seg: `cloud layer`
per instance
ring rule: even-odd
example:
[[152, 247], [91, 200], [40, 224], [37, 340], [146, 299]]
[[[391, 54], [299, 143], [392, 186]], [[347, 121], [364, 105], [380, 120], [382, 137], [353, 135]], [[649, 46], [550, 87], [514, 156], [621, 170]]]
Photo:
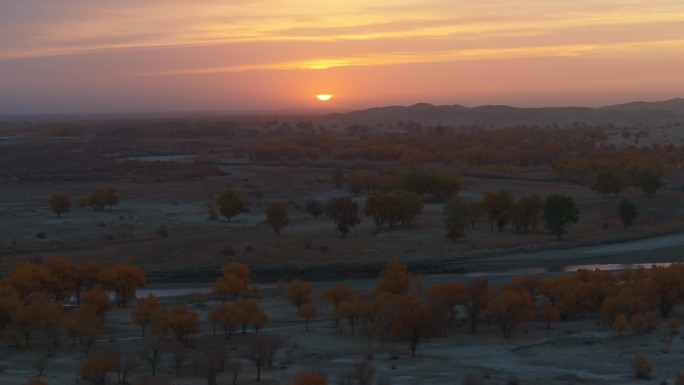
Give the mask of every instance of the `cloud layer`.
[[334, 99], [340, 108], [421, 101], [470, 104], [497, 102], [519, 105], [562, 104], [601, 104], [633, 98], [673, 98], [684, 86], [684, 44], [684, 2], [663, 0], [605, 0], [562, 2], [543, 0], [523, 0], [513, 3], [500, 0], [365, 1], [245, 0], [188, 2], [177, 0], [94, 2], [82, 0], [43, 1], [25, 0], [3, 4], [0, 25], [0, 46], [0, 83], [7, 92], [0, 95], [0, 113], [51, 112], [93, 112], [122, 110], [315, 108], [312, 95], [325, 91], [342, 96]]

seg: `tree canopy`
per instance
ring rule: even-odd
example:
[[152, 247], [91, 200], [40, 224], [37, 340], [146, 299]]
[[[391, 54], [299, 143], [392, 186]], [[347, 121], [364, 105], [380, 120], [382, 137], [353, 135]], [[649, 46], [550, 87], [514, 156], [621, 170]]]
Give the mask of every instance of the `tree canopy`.
[[332, 198], [327, 205], [326, 212], [327, 216], [335, 222], [337, 230], [341, 232], [344, 238], [350, 230], [361, 222], [361, 220], [358, 215], [358, 205], [350, 196], [340, 197]]
[[579, 211], [575, 206], [575, 202], [571, 197], [555, 193], [547, 196], [544, 202], [544, 218], [547, 228], [560, 240], [567, 231], [567, 228], [579, 221]]

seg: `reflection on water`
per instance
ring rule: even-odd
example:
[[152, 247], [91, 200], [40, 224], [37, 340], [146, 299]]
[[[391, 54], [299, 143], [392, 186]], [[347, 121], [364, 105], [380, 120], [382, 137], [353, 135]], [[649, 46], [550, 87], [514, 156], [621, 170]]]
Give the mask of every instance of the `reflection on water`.
[[522, 275], [527, 275], [542, 274], [548, 272], [548, 269], [543, 267], [535, 267], [531, 268], [514, 269], [501, 271], [490, 272], [492, 271], [482, 272], [477, 272], [461, 274], [457, 274], [466, 277], [484, 277], [499, 276]]
[[563, 271], [570, 272], [574, 272], [578, 270], [578, 269], [601, 270], [611, 271], [615, 270], [634, 269], [640, 267], [649, 268], [653, 266], [664, 267], [669, 267], [672, 263], [644, 263], [640, 264], [603, 264], [581, 265], [570, 265], [563, 268]]
[[136, 291], [136, 298], [145, 298], [148, 294], [152, 294], [157, 297], [171, 297], [188, 295], [195, 294], [207, 294], [211, 293], [211, 287], [202, 287], [198, 288], [178, 288], [156, 289], [140, 289]]

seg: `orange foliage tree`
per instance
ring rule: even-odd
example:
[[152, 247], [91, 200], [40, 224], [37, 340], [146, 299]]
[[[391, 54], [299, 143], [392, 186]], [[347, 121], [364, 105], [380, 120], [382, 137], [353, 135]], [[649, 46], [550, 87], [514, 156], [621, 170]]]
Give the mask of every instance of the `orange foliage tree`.
[[427, 295], [429, 302], [437, 314], [441, 315], [443, 320], [446, 318], [449, 324], [453, 326], [454, 316], [457, 314], [456, 305], [465, 301], [465, 293], [464, 289], [459, 282], [447, 282], [445, 283], [436, 284], [429, 289]]
[[159, 316], [162, 309], [156, 296], [151, 293], [149, 293], [147, 297], [139, 299], [136, 307], [131, 314], [131, 317], [134, 322], [142, 327], [142, 337], [145, 337], [146, 331], [146, 326], [154, 321], [155, 318]]
[[198, 333], [200, 325], [198, 317], [196, 313], [189, 310], [184, 305], [179, 305], [164, 313], [165, 325], [174, 332], [178, 340], [188, 342], [190, 334]]
[[488, 301], [486, 312], [489, 316], [494, 318], [500, 324], [505, 338], [510, 337], [514, 328], [525, 323], [534, 317], [535, 313], [530, 293], [526, 292], [519, 292], [508, 290], [492, 295]]
[[81, 378], [95, 385], [106, 385], [109, 377], [111, 373], [116, 372], [119, 367], [120, 361], [120, 357], [112, 354], [104, 354], [95, 354], [88, 358], [81, 364], [80, 371]]
[[380, 273], [375, 290], [376, 294], [387, 293], [398, 295], [407, 293], [411, 287], [411, 275], [408, 273], [406, 265], [395, 259], [390, 259]]
[[122, 307], [126, 307], [129, 300], [135, 298], [136, 289], [145, 287], [147, 282], [145, 275], [138, 267], [127, 263], [117, 263], [110, 268], [103, 270], [99, 275], [99, 279], [105, 289], [115, 292], [117, 306]]
[[108, 293], [103, 290], [101, 286], [98, 285], [89, 290], [85, 292], [81, 295], [81, 301], [83, 305], [90, 305], [95, 308], [97, 314], [102, 315], [113, 308], [115, 306], [110, 299]]
[[405, 294], [396, 297], [393, 301], [391, 317], [389, 321], [389, 328], [395, 336], [408, 341], [410, 345], [412, 357], [416, 357], [416, 350], [418, 345], [426, 338], [435, 334], [439, 324], [437, 319], [431, 310], [416, 294]]
[[212, 293], [219, 295], [230, 295], [236, 297], [242, 297], [243, 294], [249, 290], [257, 290], [255, 286], [251, 285], [250, 278], [251, 272], [249, 268], [243, 264], [237, 263], [229, 263], [222, 268], [222, 276], [216, 280], [212, 288]]
[[291, 300], [294, 306], [296, 306], [298, 312], [301, 311], [301, 306], [311, 301], [311, 297], [313, 289], [313, 285], [309, 282], [301, 280], [294, 279], [290, 284], [286, 294], [286, 297]]
[[339, 329], [340, 309], [340, 304], [344, 301], [352, 297], [353, 293], [352, 289], [347, 285], [342, 283], [338, 283], [328, 288], [323, 292], [322, 297], [329, 302], [334, 305], [334, 312], [333, 316], [335, 320], [335, 327], [336, 333]]
[[302, 305], [299, 310], [298, 314], [301, 318], [305, 319], [305, 331], [309, 332], [309, 321], [317, 316], [317, 311], [316, 307], [313, 303], [309, 302]]
[[326, 385], [328, 384], [326, 376], [322, 373], [317, 371], [303, 371], [297, 373], [295, 380], [288, 385]]

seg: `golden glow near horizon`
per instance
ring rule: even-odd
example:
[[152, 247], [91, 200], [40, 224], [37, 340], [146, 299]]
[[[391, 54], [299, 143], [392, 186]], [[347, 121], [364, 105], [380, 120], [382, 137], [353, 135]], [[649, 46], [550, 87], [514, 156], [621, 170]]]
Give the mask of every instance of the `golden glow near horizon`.
[[193, 108], [192, 102], [219, 108], [263, 106], [269, 108], [306, 107], [316, 83], [326, 79], [329, 89], [351, 91], [359, 105], [422, 101], [468, 103], [507, 101], [512, 104], [563, 102], [562, 94], [571, 94], [566, 103], [581, 103], [590, 90], [595, 103], [634, 97], [667, 99], [684, 89], [684, 36], [684, 2], [669, 0], [576, 0], [572, 2], [525, 0], [512, 3], [501, 0], [391, 0], [332, 0], [321, 3], [308, 0], [250, 0], [189, 2], [178, 0], [123, 1], [112, 3], [84, 3], [78, 0], [63, 0], [59, 2], [8, 2], [0, 15], [0, 35], [13, 37], [0, 40], [0, 77], [5, 93], [19, 95], [14, 99], [0, 96], [0, 112], [22, 103], [48, 106], [55, 111], [69, 108], [68, 101], [105, 110], [108, 102], [138, 106], [144, 98], [150, 109]]
[[316, 98], [321, 101], [326, 101], [330, 100], [333, 96], [334, 95], [328, 94], [319, 94], [315, 96], [317, 97]]

